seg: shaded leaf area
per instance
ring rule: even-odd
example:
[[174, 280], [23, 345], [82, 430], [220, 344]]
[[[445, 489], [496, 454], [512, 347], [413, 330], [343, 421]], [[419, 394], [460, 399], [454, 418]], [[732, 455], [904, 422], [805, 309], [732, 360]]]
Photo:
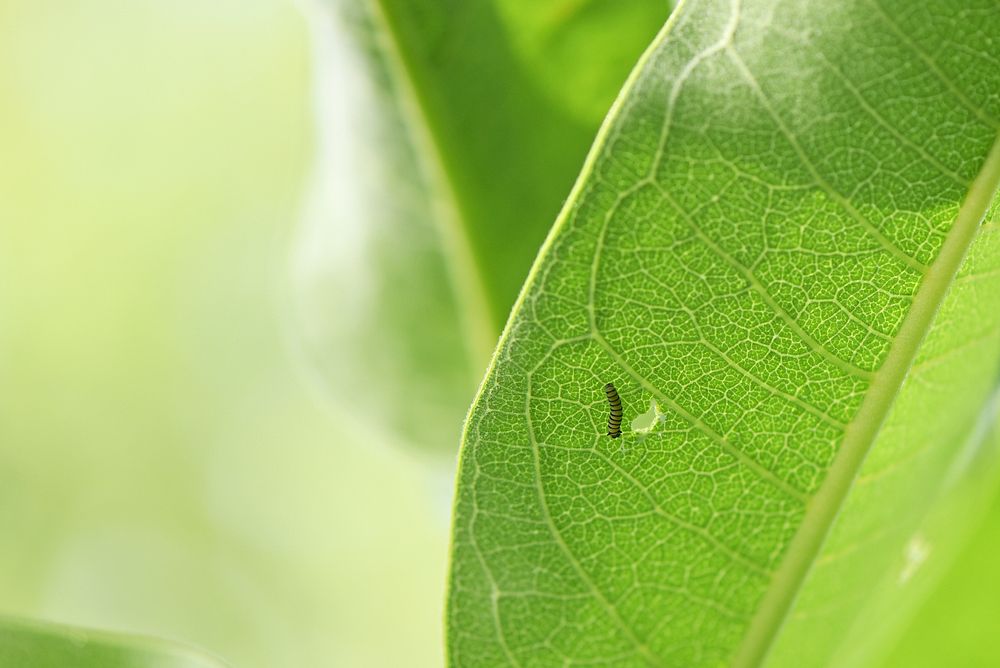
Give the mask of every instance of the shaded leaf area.
[[123, 636], [71, 627], [0, 618], [0, 665], [16, 668], [65, 668], [69, 666], [83, 668], [223, 668], [223, 664], [191, 650], [162, 641]]
[[464, 415], [506, 317], [548, 227], [568, 193], [599, 124], [632, 64], [666, 18], [668, 7], [662, 0], [612, 1], [475, 2], [327, 0], [328, 14], [312, 16], [317, 35], [317, 111], [320, 122], [320, 151], [309, 204], [296, 237], [293, 259], [296, 329], [308, 362], [339, 407], [390, 438], [439, 452], [454, 452]]
[[[450, 659], [457, 665], [563, 665], [571, 661], [610, 665], [838, 665], [861, 660], [852, 648], [868, 642], [867, 657], [884, 641], [867, 615], [876, 610], [902, 615], [909, 549], [934, 504], [963, 480], [961, 463], [988, 406], [1000, 362], [1000, 238], [988, 209], [1000, 175], [1000, 151], [994, 145], [1000, 123], [1000, 72], [995, 53], [965, 46], [987, 44], [1000, 25], [991, 3], [912, 3], [860, 0], [844, 3], [695, 0], [681, 4], [630, 80], [533, 271], [470, 416], [461, 457], [448, 618]], [[661, 418], [651, 431], [606, 438], [605, 382], [615, 382], [625, 407], [626, 424], [655, 401]]]

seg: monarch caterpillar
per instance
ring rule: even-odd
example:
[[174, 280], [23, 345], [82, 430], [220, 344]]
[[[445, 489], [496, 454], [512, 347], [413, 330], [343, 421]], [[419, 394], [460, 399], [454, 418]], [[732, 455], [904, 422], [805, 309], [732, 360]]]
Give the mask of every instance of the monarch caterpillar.
[[612, 438], [617, 438], [621, 436], [621, 430], [620, 428], [623, 414], [621, 400], [613, 383], [608, 383], [603, 387], [610, 406], [610, 414], [608, 420], [608, 436]]

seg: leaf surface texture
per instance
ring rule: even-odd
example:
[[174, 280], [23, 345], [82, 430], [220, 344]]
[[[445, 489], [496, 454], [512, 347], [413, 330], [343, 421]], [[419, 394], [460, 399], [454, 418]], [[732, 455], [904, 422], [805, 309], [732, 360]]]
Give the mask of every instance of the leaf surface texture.
[[[843, 3], [690, 0], [681, 4], [640, 62], [614, 108], [518, 302], [467, 424], [460, 466], [448, 619], [450, 657], [456, 665], [510, 665], [793, 666], [853, 664], [852, 644], [881, 642], [875, 629], [851, 626], [904, 588], [905, 553], [934, 503], [962, 480], [977, 424], [989, 421], [1000, 353], [1000, 240], [990, 208], [1000, 174], [1000, 73], [995, 42], [1000, 20], [994, 3], [856, 1]], [[627, 422], [655, 403], [660, 417], [651, 430], [607, 439], [603, 384], [619, 388]]]

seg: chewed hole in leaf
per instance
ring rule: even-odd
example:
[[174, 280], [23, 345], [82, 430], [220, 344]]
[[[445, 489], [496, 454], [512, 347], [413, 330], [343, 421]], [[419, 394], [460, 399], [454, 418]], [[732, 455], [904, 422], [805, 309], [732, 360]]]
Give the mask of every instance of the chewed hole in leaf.
[[649, 434], [663, 418], [663, 415], [654, 399], [651, 399], [649, 410], [633, 419], [630, 424], [632, 430], [641, 434]]

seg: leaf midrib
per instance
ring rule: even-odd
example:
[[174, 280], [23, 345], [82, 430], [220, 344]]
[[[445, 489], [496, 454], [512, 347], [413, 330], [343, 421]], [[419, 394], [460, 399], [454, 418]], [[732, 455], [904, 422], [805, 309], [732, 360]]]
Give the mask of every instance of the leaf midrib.
[[961, 265], [1000, 182], [1000, 136], [998, 136], [980, 170], [973, 181], [936, 259], [925, 273], [911, 306], [883, 364], [875, 374], [855, 418], [845, 429], [845, 436], [823, 483], [808, 504], [806, 514], [755, 614], [732, 664], [733, 668], [749, 668], [761, 665], [774, 641], [849, 492], [869, 450], [875, 441], [922, 342]]

